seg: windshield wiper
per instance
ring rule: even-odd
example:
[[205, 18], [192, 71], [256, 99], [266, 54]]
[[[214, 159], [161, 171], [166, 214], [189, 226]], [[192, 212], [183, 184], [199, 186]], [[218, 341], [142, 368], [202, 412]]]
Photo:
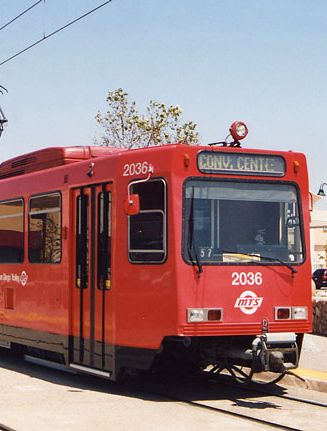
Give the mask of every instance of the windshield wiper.
[[[193, 196], [191, 197], [191, 201], [189, 217], [188, 224], [189, 228], [188, 237], [188, 250], [190, 259], [193, 266], [196, 262], [197, 270], [197, 274], [200, 275], [203, 271], [202, 265], [199, 259], [196, 247], [194, 241], [194, 187], [193, 190]], [[194, 259], [195, 257], [195, 261], [194, 263]]]
[[232, 251], [222, 250], [223, 253], [235, 254], [239, 255], [243, 255], [251, 257], [254, 257], [267, 260], [269, 261], [273, 261], [278, 262], [284, 266], [285, 266], [291, 271], [292, 275], [293, 278], [294, 276], [294, 274], [298, 272], [292, 265], [276, 257], [265, 256], [257, 254], [246, 253], [242, 252]]

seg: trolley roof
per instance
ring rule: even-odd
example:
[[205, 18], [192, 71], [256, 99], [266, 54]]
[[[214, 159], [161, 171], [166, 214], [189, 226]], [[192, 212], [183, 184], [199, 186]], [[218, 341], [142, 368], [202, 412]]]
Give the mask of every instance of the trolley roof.
[[74, 163], [80, 161], [105, 156], [116, 152], [120, 152], [124, 149], [110, 147], [88, 146], [76, 146], [74, 147], [55, 147], [47, 148], [36, 151], [15, 157], [0, 164], [0, 179], [7, 178], [54, 167]]

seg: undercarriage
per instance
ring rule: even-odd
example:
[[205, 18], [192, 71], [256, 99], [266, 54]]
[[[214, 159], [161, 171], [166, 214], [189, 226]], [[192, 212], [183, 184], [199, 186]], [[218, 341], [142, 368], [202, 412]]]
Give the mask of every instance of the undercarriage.
[[205, 370], [214, 374], [227, 373], [237, 380], [243, 383], [253, 380], [255, 374], [265, 372], [274, 373], [269, 382], [280, 380], [288, 371], [297, 367], [303, 338], [303, 334], [287, 333], [266, 333], [254, 336], [212, 337], [166, 337], [163, 343], [163, 348], [156, 362], [156, 367], [172, 370], [182, 370], [186, 372], [196, 372]]

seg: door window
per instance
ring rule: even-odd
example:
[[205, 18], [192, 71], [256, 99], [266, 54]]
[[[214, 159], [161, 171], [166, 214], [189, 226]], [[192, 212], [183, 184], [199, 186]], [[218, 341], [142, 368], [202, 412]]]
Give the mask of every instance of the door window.
[[97, 235], [98, 237], [97, 241], [98, 247], [98, 288], [102, 290], [110, 290], [111, 266], [111, 193], [107, 191], [104, 191], [98, 194], [98, 231]]

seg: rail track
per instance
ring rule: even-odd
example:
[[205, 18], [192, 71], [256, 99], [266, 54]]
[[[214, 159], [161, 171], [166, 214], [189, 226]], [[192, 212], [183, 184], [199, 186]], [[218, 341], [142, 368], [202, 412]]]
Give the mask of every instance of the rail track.
[[[264, 429], [270, 428], [290, 431], [325, 430], [325, 425], [327, 421], [327, 403], [302, 398], [287, 394], [283, 388], [263, 388], [257, 384], [252, 384], [244, 386], [229, 382], [225, 379], [223, 385], [215, 379], [207, 379], [202, 375], [194, 381], [177, 380], [173, 381], [166, 379], [162, 380], [152, 379], [138, 383], [134, 381], [136, 388], [154, 396], [160, 397], [170, 401], [185, 404], [191, 407], [234, 417], [241, 420], [258, 424]], [[266, 410], [268, 414], [264, 415]]]
[[157, 392], [152, 392], [153, 395], [159, 396], [167, 398], [172, 401], [186, 404], [193, 407], [201, 409], [208, 410], [212, 412], [215, 412], [255, 423], [271, 428], [292, 431], [303, 431], [299, 428], [296, 428], [289, 426], [266, 420], [258, 418], [248, 415], [240, 413], [229, 411], [225, 409], [208, 405], [207, 404], [194, 401], [181, 397], [174, 397], [165, 393]]
[[[209, 382], [220, 384], [222, 383], [230, 387], [237, 388], [244, 391], [254, 393], [268, 395], [297, 402], [320, 407], [325, 408], [327, 407], [327, 402], [322, 402], [314, 400], [306, 399], [286, 393], [285, 388], [274, 385], [262, 385], [255, 382], [252, 382], [247, 385], [238, 384], [233, 381], [227, 377], [222, 379], [220, 375], [216, 377], [211, 375], [205, 375], [209, 373], [203, 373], [202, 377]], [[295, 376], [296, 379], [300, 377]]]

